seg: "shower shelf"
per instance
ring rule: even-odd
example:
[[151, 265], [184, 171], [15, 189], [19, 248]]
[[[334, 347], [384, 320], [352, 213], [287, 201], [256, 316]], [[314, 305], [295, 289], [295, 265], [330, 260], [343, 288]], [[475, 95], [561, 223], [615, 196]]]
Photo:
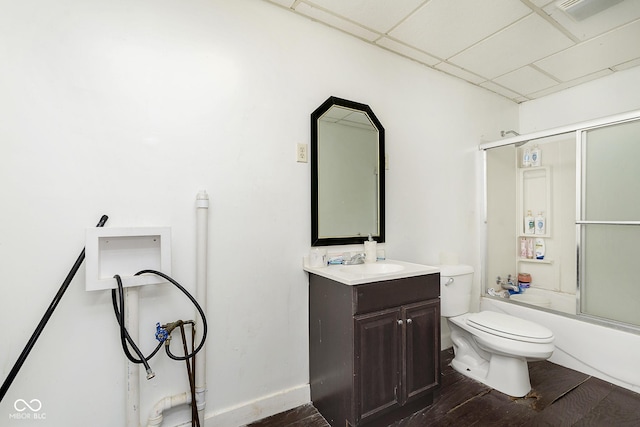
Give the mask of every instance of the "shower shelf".
[[554, 260], [552, 259], [541, 259], [543, 260], [535, 259], [530, 259], [520, 258], [516, 261], [521, 262], [529, 263], [548, 264], [553, 264]]
[[[541, 167], [518, 168], [517, 201], [517, 213], [516, 222], [517, 226], [516, 235], [516, 253], [521, 253], [520, 249], [521, 239], [534, 240], [540, 238], [547, 240], [547, 248], [546, 253], [549, 254], [551, 250], [548, 239], [552, 241], [551, 224], [553, 215], [551, 203], [551, 172], [552, 170], [550, 166], [539, 166]], [[546, 218], [545, 234], [524, 234], [523, 221], [528, 210], [535, 217], [537, 213], [542, 212]], [[517, 264], [524, 263], [541, 265], [541, 269], [549, 270], [548, 267], [554, 264], [554, 259], [545, 257], [545, 259], [517, 258]], [[543, 274], [549, 274], [548, 272], [542, 273], [542, 270], [536, 270]], [[521, 152], [518, 158], [521, 158]]]
[[[551, 222], [553, 216], [551, 202], [551, 167], [547, 166], [530, 168], [519, 168], [517, 196], [518, 197], [517, 224], [518, 229], [517, 234], [521, 237], [534, 238], [538, 237], [547, 238], [551, 238]], [[523, 220], [529, 210], [534, 218], [540, 211], [546, 216], [545, 232], [543, 235], [537, 235], [525, 234], [523, 228]]]

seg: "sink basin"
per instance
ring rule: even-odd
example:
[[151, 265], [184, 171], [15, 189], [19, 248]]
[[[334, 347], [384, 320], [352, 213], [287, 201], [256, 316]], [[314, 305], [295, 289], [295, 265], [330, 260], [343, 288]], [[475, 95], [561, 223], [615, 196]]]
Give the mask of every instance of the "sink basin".
[[305, 271], [346, 285], [351, 286], [390, 280], [438, 273], [440, 270], [436, 267], [396, 260], [387, 259], [368, 264], [348, 265], [329, 265], [325, 267], [316, 267], [304, 266]]
[[405, 267], [402, 265], [390, 263], [368, 263], [348, 266], [343, 267], [342, 270], [349, 273], [367, 275], [372, 275], [389, 274], [398, 272], [403, 270]]

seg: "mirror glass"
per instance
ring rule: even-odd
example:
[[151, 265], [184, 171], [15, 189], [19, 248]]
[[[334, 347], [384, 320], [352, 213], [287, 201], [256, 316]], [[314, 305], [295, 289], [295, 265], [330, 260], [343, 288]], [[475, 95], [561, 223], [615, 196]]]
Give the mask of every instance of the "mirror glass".
[[367, 239], [369, 234], [378, 242], [384, 242], [384, 129], [369, 106], [335, 97], [331, 97], [311, 114], [312, 200], [312, 246], [350, 244], [361, 243]]

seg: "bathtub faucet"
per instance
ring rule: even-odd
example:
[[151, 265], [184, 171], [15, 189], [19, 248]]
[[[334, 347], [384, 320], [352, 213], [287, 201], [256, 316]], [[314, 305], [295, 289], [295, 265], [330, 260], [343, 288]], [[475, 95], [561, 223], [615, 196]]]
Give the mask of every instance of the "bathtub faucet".
[[511, 273], [507, 276], [507, 280], [505, 283], [500, 276], [497, 276], [496, 283], [500, 285], [502, 289], [504, 289], [510, 291], [510, 293], [520, 293], [521, 291], [520, 287], [515, 283], [513, 282]]

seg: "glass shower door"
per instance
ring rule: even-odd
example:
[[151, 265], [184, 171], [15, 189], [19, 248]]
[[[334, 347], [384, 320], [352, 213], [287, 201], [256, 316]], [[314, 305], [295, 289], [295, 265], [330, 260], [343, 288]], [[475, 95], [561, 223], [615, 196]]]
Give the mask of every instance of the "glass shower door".
[[580, 150], [578, 154], [580, 197], [577, 222], [579, 262], [579, 309], [581, 315], [609, 320], [634, 327], [640, 327], [640, 274], [638, 268], [640, 264], [640, 119], [586, 130], [578, 132]]

